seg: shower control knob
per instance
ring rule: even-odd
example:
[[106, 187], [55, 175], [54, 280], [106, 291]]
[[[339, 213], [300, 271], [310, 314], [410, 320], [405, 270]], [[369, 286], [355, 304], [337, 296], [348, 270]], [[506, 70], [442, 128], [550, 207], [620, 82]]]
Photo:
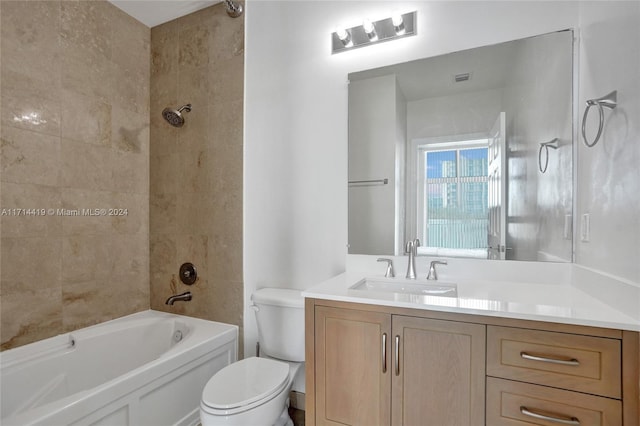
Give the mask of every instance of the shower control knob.
[[191, 263], [187, 263], [181, 264], [179, 272], [180, 279], [184, 284], [189, 285], [194, 284], [197, 278], [197, 272], [195, 266]]

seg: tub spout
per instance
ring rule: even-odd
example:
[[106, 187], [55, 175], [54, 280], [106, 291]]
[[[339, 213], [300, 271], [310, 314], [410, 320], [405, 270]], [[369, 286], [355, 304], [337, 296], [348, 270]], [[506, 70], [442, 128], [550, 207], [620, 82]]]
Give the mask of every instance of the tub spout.
[[175, 301], [189, 301], [192, 299], [192, 295], [190, 291], [188, 291], [181, 294], [171, 296], [167, 299], [165, 303], [168, 305], [173, 305]]

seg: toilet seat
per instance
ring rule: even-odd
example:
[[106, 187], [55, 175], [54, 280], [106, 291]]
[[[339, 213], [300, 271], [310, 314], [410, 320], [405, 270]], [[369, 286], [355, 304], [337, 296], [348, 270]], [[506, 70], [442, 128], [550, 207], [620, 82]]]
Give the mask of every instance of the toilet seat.
[[207, 382], [202, 395], [202, 402], [201, 406], [205, 411], [215, 415], [228, 415], [240, 413], [265, 403], [283, 390], [289, 383], [289, 365], [283, 362], [265, 358], [252, 357], [231, 364], [219, 371]]

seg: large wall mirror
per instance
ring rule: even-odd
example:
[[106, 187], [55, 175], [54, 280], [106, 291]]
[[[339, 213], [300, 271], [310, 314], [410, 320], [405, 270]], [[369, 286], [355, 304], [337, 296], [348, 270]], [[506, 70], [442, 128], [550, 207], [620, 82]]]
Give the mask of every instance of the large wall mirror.
[[572, 262], [573, 151], [573, 31], [563, 31], [350, 74], [349, 82], [349, 254], [403, 255], [405, 241], [419, 238], [421, 245], [417, 252], [425, 255], [533, 261]]

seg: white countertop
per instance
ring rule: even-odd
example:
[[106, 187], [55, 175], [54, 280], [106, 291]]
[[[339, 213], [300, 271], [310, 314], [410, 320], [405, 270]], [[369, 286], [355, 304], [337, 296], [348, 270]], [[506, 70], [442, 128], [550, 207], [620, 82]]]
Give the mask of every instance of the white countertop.
[[608, 304], [569, 283], [532, 283], [508, 281], [490, 281], [466, 277], [455, 280], [444, 279], [440, 282], [427, 281], [423, 278], [416, 281], [427, 284], [454, 282], [457, 287], [457, 297], [423, 296], [387, 292], [355, 290], [349, 288], [364, 278], [382, 278], [383, 274], [367, 274], [360, 270], [343, 273], [304, 291], [302, 296], [311, 298], [397, 307], [530, 320], [618, 329], [634, 331], [640, 331], [640, 316], [630, 315], [622, 310]]

